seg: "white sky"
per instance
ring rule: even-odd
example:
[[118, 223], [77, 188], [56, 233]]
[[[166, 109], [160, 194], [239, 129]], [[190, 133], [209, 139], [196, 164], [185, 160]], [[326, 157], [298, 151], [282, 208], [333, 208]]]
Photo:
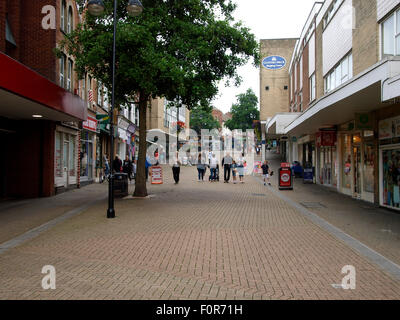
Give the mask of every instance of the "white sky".
[[[234, 15], [236, 21], [243, 21], [244, 25], [250, 28], [252, 32], [256, 37], [257, 41], [261, 39], [292, 38], [299, 37], [313, 5], [317, 1], [313, 0], [234, 0], [238, 5]], [[230, 111], [232, 104], [236, 102], [236, 95], [246, 92], [248, 88], [252, 88], [259, 99], [259, 69], [252, 66], [251, 61], [247, 65], [239, 69], [238, 72], [243, 79], [241, 86], [237, 88], [233, 86], [228, 88], [225, 87], [224, 82], [220, 84], [220, 89], [219, 96], [214, 100], [213, 105], [224, 112]]]

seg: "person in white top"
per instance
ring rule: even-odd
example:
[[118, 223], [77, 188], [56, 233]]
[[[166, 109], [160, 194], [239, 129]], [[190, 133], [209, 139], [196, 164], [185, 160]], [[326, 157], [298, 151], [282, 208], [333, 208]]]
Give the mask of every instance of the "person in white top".
[[240, 182], [240, 183], [244, 183], [244, 167], [246, 162], [244, 158], [244, 154], [243, 154], [238, 158], [237, 163], [237, 168], [239, 176]]
[[213, 154], [211, 159], [210, 160], [210, 164], [211, 178], [211, 182], [215, 182], [216, 180], [216, 173], [218, 162], [216, 158], [215, 154]]

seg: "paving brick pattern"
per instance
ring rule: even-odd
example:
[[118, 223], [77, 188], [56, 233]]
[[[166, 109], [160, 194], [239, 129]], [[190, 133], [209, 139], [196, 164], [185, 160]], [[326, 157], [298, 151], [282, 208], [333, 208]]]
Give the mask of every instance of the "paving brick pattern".
[[[156, 197], [145, 200], [118, 200], [116, 204], [117, 218], [113, 220], [105, 219], [106, 203], [99, 204], [44, 233], [37, 238], [0, 255], [0, 299], [173, 299], [238, 300], [303, 299], [400, 299], [400, 283], [328, 233], [312, 223], [285, 202], [274, 195], [252, 177], [247, 177], [244, 185], [216, 183], [197, 183], [195, 168], [183, 168], [181, 185], [172, 185], [170, 168], [166, 168], [164, 185], [148, 187]], [[355, 265], [357, 273], [357, 290], [334, 289], [331, 284], [341, 284], [343, 275], [341, 271], [344, 265]], [[42, 276], [41, 271], [44, 265], [53, 265], [57, 272], [57, 290], [44, 291], [41, 287]]]

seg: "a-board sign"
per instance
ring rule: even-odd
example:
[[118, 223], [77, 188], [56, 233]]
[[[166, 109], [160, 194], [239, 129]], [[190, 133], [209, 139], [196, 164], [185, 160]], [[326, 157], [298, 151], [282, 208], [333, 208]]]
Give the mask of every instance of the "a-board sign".
[[151, 168], [151, 184], [163, 184], [163, 172], [162, 167], [156, 166], [152, 167]]

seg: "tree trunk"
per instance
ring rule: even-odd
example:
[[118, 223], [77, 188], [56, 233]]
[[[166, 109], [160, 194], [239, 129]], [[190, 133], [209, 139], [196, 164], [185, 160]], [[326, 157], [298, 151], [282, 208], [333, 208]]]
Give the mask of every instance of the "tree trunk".
[[146, 182], [146, 172], [145, 167], [147, 148], [147, 126], [146, 121], [147, 107], [149, 96], [145, 94], [141, 90], [140, 94], [139, 103], [139, 154], [137, 166], [137, 171], [136, 180], [135, 191], [133, 196], [138, 197], [148, 197]]

